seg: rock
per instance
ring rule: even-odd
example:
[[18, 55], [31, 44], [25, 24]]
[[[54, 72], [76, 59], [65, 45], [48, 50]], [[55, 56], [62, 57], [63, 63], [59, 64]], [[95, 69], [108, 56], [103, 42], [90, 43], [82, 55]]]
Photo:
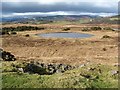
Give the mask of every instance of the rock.
[[24, 72], [23, 68], [18, 68], [18, 71], [24, 73]]
[[55, 69], [51, 68], [49, 68], [48, 74], [52, 74], [56, 72]]
[[119, 63], [115, 63], [114, 65], [115, 67], [118, 66], [116, 67], [120, 66], [120, 64]]
[[45, 66], [44, 63], [39, 64], [42, 66], [40, 67], [44, 67]]
[[54, 69], [57, 70], [59, 68], [58, 65], [59, 64], [53, 64]]
[[48, 74], [46, 70], [47, 69], [41, 66], [42, 65], [37, 65], [34, 63], [30, 63], [24, 68], [25, 72], [36, 73], [41, 75]]
[[60, 69], [56, 70], [56, 73], [60, 73], [64, 72]]
[[0, 48], [0, 53], [4, 52], [2, 51], [4, 50]]
[[57, 73], [62, 73], [66, 71], [66, 70], [70, 70], [76, 68], [70, 65], [60, 64], [48, 64], [40, 63], [36, 62], [38, 63], [34, 62], [30, 62], [29, 64], [28, 62], [28, 66], [27, 64], [25, 68], [24, 67], [25, 72], [34, 73], [36, 73], [42, 75], [46, 74], [47, 75]]
[[85, 64], [82, 64], [78, 67], [81, 68], [85, 66]]
[[112, 75], [115, 75], [119, 73], [119, 71], [113, 70], [111, 72]]
[[71, 70], [72, 68], [72, 66], [70, 65], [68, 65], [66, 66], [67, 70]]
[[55, 67], [51, 64], [48, 64], [48, 68], [53, 68]]
[[58, 67], [60, 67], [64, 64], [58, 64]]
[[67, 65], [63, 65], [64, 69], [64, 71], [68, 70], [68, 66]]
[[0, 50], [1, 58], [5, 61], [15, 61], [16, 59], [14, 55], [13, 55], [9, 52], [4, 51]]

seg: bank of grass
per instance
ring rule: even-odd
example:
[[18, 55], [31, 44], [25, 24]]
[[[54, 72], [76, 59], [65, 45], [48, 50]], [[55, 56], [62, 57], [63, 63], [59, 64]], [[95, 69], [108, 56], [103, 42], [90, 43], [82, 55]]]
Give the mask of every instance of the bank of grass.
[[13, 68], [11, 64], [9, 64], [5, 65], [6, 62], [5, 62], [2, 64], [6, 66], [3, 66], [3, 69], [8, 69], [9, 67], [9, 70], [7, 70], [2, 73], [2, 78], [3, 80], [2, 85], [3, 83], [3, 88], [117, 88], [118, 86], [118, 76], [117, 74], [113, 75], [112, 72], [113, 71], [117, 70], [117, 66], [113, 66], [97, 64], [97, 65], [94, 64], [88, 65], [71, 70], [67, 71], [63, 73], [58, 73], [50, 75], [45, 75], [31, 74], [18, 72], [13, 70]]

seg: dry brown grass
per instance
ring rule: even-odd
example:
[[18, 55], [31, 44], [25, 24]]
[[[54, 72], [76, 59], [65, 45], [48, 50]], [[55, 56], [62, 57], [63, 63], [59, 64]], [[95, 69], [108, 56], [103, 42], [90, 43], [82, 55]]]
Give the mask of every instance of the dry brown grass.
[[[3, 36], [2, 38], [3, 42], [3, 46], [4, 50], [8, 51], [14, 54], [18, 59], [19, 60], [38, 60], [42, 62], [51, 63], [60, 63], [75, 64], [79, 64], [88, 62], [92, 62], [106, 64], [114, 64], [118, 62], [118, 48], [117, 33], [112, 31], [98, 31], [82, 32], [79, 27], [78, 29], [71, 29], [70, 32], [78, 32], [94, 34], [96, 36], [90, 37], [92, 38], [80, 39], [69, 39], [61, 38], [63, 39], [51, 38], [45, 38], [33, 36], [35, 35], [33, 34], [50, 32], [54, 32], [63, 31], [60, 29], [56, 30], [54, 29], [50, 29], [39, 31], [31, 31], [19, 32], [18, 35], [12, 36]], [[103, 39], [101, 38], [105, 35], [108, 35], [112, 37], [113, 38], [107, 39]], [[30, 35], [30, 37], [25, 37], [26, 33]], [[107, 48], [106, 49], [104, 52], [103, 48]], [[47, 25], [45, 26], [49, 26], [51, 25]], [[58, 26], [59, 28], [59, 25]]]
[[55, 28], [68, 27], [80, 28], [83, 27], [92, 27], [96, 26], [105, 27], [118, 28], [118, 25], [116, 24], [73, 24], [75, 25], [71, 24], [66, 25], [56, 24], [38, 24], [40, 25], [34, 24], [4, 24], [6, 25], [2, 25], [2, 27], [11, 27], [24, 26], [39, 26], [37, 27], [42, 26], [49, 28]]

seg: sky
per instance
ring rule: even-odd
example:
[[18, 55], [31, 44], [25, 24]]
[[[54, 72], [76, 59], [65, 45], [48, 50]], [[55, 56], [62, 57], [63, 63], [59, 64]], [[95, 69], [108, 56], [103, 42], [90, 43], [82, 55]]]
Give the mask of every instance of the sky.
[[94, 15], [107, 16], [116, 15], [118, 12], [118, 4], [119, 0], [2, 0], [2, 15], [3, 17], [18, 16], [36, 15], [49, 16], [52, 15]]

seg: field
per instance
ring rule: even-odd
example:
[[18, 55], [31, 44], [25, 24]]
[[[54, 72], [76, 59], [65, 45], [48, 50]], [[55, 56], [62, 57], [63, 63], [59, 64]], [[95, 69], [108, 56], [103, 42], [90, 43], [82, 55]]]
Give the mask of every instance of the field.
[[[3, 63], [3, 87], [6, 88], [17, 87], [21, 88], [25, 87], [30, 88], [28, 87], [41, 88], [47, 87], [50, 88], [88, 88], [107, 88], [117, 88], [118, 86], [118, 80], [117, 73], [110, 73], [114, 71], [119, 71], [117, 70], [118, 60], [118, 33], [117, 31], [107, 30], [98, 30], [82, 31], [83, 28], [96, 26], [105, 27], [117, 28], [117, 25], [105, 25], [82, 24], [70, 25], [62, 24], [64, 25], [54, 24], [45, 24], [43, 25], [30, 25], [33, 26], [41, 27], [46, 27], [44, 30], [18, 31], [16, 35], [4, 35], [1, 37], [2, 41], [2, 48], [6, 51], [10, 52], [11, 53], [16, 56], [16, 61], [6, 62], [5, 60]], [[76, 68], [72, 70], [69, 70], [63, 73], [57, 73], [50, 75], [44, 75], [32, 74], [15, 72], [13, 69], [12, 63], [16, 64], [26, 62], [24, 63], [35, 61], [37, 62], [44, 63], [50, 64], [48, 63], [56, 64], [60, 64], [75, 65], [73, 66], [80, 65], [78, 66], [84, 65], [86, 65], [80, 68]], [[49, 33], [51, 32], [72, 32], [83, 33], [92, 34], [95, 36], [88, 38], [82, 39], [78, 39], [68, 38], [70, 39], [62, 38], [45, 38], [36, 36], [35, 34], [42, 33]], [[3, 25], [3, 27], [12, 27], [23, 26], [24, 24], [12, 24], [14, 25]], [[63, 30], [63, 28], [68, 28], [69, 26], [70, 30], [66, 31]], [[105, 36], [109, 36], [110, 37], [105, 37]], [[27, 25], [25, 26], [29, 26], [29, 24]], [[30, 35], [28, 36], [25, 35]]]

